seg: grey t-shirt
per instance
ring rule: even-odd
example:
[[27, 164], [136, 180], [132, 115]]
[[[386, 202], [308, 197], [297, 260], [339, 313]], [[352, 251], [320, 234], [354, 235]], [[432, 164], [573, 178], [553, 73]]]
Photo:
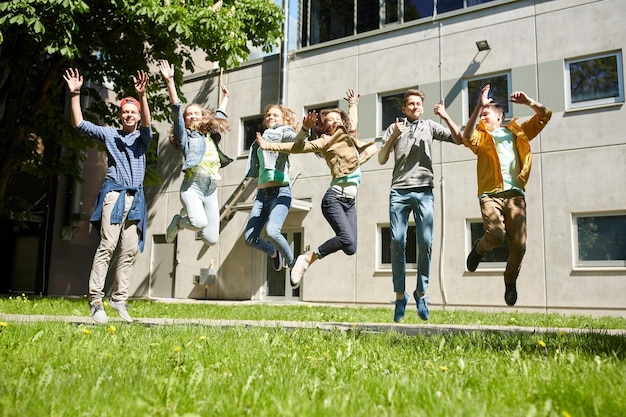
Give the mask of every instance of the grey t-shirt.
[[[405, 118], [400, 122], [405, 123], [406, 129], [396, 141], [392, 149], [394, 154], [394, 167], [391, 188], [402, 189], [434, 186], [432, 163], [432, 143], [434, 139], [454, 143], [450, 130], [442, 125], [431, 120], [418, 119], [412, 122]], [[391, 135], [394, 129], [394, 123], [386, 129], [382, 139], [383, 147]]]

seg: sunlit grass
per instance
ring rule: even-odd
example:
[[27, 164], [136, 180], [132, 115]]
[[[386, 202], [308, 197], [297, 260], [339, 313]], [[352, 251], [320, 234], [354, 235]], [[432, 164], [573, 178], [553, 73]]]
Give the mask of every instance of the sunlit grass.
[[[626, 329], [626, 320], [619, 318], [553, 314], [501, 313], [433, 311], [429, 323], [441, 324], [500, 325], [601, 330], [597, 332], [482, 332], [426, 333], [412, 337], [393, 330], [375, 334], [359, 330], [358, 326], [346, 331], [232, 325], [225, 327], [194, 325], [163, 325], [129, 324], [116, 320], [106, 325], [80, 324], [53, 320], [29, 323], [10, 320], [12, 314], [89, 317], [85, 299], [46, 298], [23, 296], [0, 297], [0, 367], [0, 416], [202, 416], [510, 416], [537, 417], [625, 416], [626, 388], [625, 337], [607, 335], [602, 329]], [[131, 312], [136, 318], [157, 318], [347, 323], [391, 323], [392, 308], [340, 307], [300, 304], [296, 305], [185, 303], [177, 304], [133, 300]], [[409, 313], [404, 323], [424, 323]], [[118, 317], [108, 306], [110, 317]]]
[[517, 334], [482, 332], [408, 336], [392, 332], [377, 334], [355, 331], [268, 328], [188, 326], [153, 326], [119, 323], [102, 326], [53, 322], [9, 323], [0, 327], [0, 415], [5, 416], [232, 416], [530, 416], [568, 417], [626, 415], [626, 370], [623, 338], [598, 334], [573, 333]]

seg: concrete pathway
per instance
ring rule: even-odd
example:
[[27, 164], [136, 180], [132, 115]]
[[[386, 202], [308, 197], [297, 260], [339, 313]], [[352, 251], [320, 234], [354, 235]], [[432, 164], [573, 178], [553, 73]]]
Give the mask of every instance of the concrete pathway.
[[[582, 334], [597, 334], [626, 337], [626, 329], [607, 329], [536, 327], [512, 326], [468, 325], [440, 324], [431, 324], [427, 323], [419, 324], [373, 323], [324, 322], [304, 321], [228, 320], [193, 319], [150, 318], [137, 318], [134, 323], [149, 326], [178, 326], [187, 325], [217, 327], [261, 327], [294, 329], [301, 328], [348, 331], [356, 330], [373, 333], [396, 332], [414, 336], [424, 334], [461, 333], [470, 333], [478, 331], [485, 332], [544, 334], [551, 333]], [[31, 323], [46, 321], [57, 321], [76, 324], [95, 324], [90, 316], [63, 316], [0, 314], [0, 321], [8, 322]], [[112, 316], [109, 320], [109, 324], [127, 324], [120, 319]]]

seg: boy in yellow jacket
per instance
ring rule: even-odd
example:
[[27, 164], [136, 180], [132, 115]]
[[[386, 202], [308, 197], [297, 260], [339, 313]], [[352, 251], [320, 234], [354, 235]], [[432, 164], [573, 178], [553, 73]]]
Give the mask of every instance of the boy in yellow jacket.
[[463, 133], [463, 143], [477, 155], [477, 168], [478, 194], [485, 233], [481, 239], [477, 240], [467, 258], [466, 265], [469, 271], [474, 272], [483, 256], [506, 240], [509, 252], [506, 268], [504, 273], [505, 291], [504, 298], [507, 305], [514, 306], [517, 300], [516, 282], [526, 247], [526, 212], [525, 189], [530, 173], [532, 162], [530, 141], [539, 134], [551, 118], [552, 112], [544, 105], [535, 101], [522, 91], [515, 91], [509, 97], [510, 102], [529, 106], [536, 114], [519, 125], [516, 118], [503, 127], [504, 109], [489, 97], [490, 84], [482, 88], [480, 97]]

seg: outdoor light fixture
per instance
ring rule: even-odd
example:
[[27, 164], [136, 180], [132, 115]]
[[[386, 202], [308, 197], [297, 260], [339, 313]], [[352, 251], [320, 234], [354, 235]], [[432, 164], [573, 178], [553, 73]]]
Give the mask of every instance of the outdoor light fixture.
[[476, 45], [478, 49], [478, 51], [485, 51], [490, 50], [490, 47], [487, 40], [476, 41]]

